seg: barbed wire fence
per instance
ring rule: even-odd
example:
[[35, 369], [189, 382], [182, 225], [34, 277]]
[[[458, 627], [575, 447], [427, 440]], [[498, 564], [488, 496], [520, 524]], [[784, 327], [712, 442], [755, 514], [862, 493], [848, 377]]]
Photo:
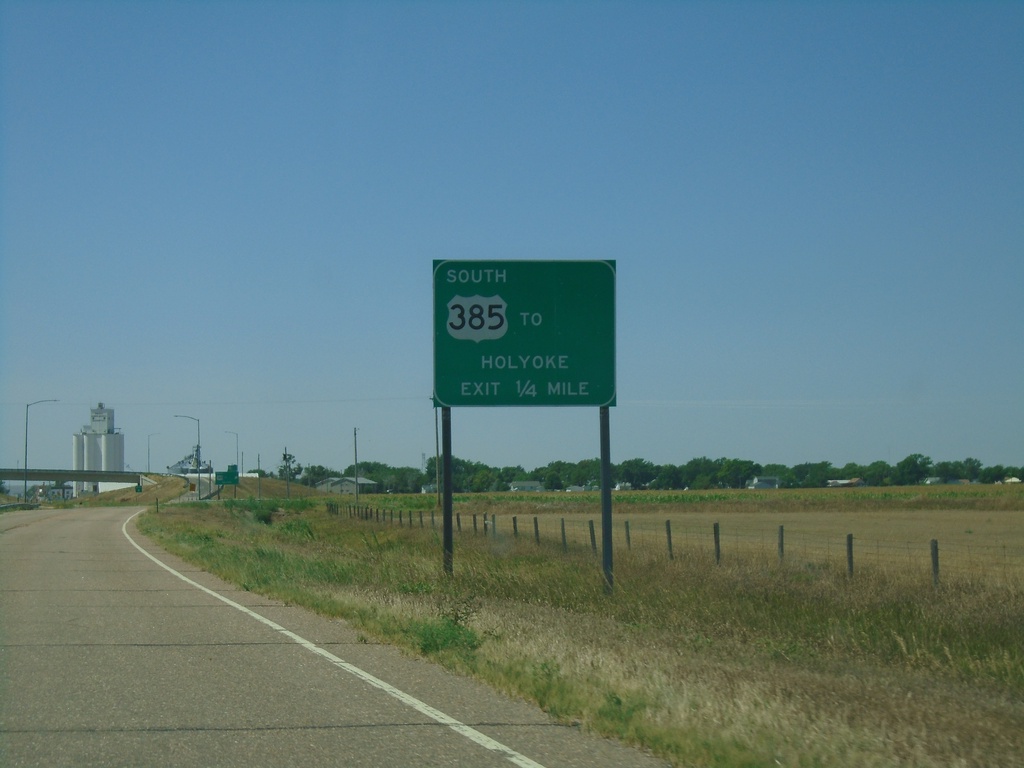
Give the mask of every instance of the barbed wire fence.
[[[770, 562], [808, 568], [846, 569], [848, 577], [854, 577], [860, 569], [897, 573], [917, 573], [937, 583], [944, 577], [968, 578], [1009, 585], [1024, 585], [1024, 546], [1009, 544], [966, 544], [933, 540], [901, 541], [859, 536], [854, 532], [837, 536], [778, 526], [777, 531], [745, 530], [741, 527], [683, 525], [670, 519], [661, 520], [617, 518], [613, 532], [613, 545], [618, 552], [641, 553], [670, 561], [680, 557], [701, 557], [713, 565], [728, 563]], [[453, 531], [456, 536], [477, 536], [512, 539], [566, 553], [590, 551], [598, 555], [601, 537], [600, 521], [582, 516], [532, 515], [528, 516], [459, 512], [454, 515]], [[441, 512], [348, 505], [343, 510], [350, 518], [385, 525], [413, 528], [441, 528]], [[337, 515], [343, 512], [342, 506], [329, 501], [328, 513]]]

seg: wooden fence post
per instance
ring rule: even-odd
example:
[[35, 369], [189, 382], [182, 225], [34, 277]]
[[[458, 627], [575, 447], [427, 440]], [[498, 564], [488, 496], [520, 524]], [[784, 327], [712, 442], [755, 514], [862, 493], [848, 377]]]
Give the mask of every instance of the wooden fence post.
[[939, 582], [939, 560], [938, 543], [937, 539], [932, 539], [930, 543], [932, 568], [933, 585], [938, 586]]
[[846, 547], [847, 551], [847, 562], [848, 576], [852, 579], [854, 572], [853, 545], [853, 540], [854, 538], [851, 532], [847, 537]]
[[472, 516], [473, 524], [473, 530], [475, 536], [478, 532], [478, 526], [477, 515], [475, 512]]
[[564, 516], [561, 520], [561, 530], [562, 544], [563, 552], [567, 552], [568, 550], [566, 533], [565, 522]]
[[715, 554], [715, 559], [716, 565], [720, 565], [721, 554], [720, 533], [720, 524], [716, 521], [713, 526], [713, 530]]
[[593, 554], [597, 554], [597, 545], [596, 540], [595, 529], [593, 520], [589, 520], [589, 532]]
[[538, 517], [534, 515], [533, 521], [534, 527], [535, 541], [538, 546], [540, 543], [540, 538]]
[[518, 531], [517, 516], [514, 515], [512, 518], [513, 528], [513, 532], [514, 538], [518, 538], [519, 533]]
[[625, 532], [627, 549], [631, 549], [631, 539], [630, 524], [629, 520], [625, 520]]
[[778, 529], [778, 556], [780, 564], [784, 562], [784, 526], [780, 525]]
[[456, 517], [457, 529], [460, 534], [462, 529], [461, 526], [461, 513], [456, 513]]
[[674, 555], [672, 542], [671, 521], [666, 519], [665, 525], [667, 541], [668, 555], [670, 560], [674, 560]]

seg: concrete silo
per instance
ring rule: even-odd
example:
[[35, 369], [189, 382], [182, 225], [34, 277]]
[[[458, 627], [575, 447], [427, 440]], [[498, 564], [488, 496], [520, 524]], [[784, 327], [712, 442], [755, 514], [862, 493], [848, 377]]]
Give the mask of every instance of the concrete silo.
[[[114, 411], [101, 403], [91, 410], [90, 424], [83, 426], [81, 432], [73, 436], [73, 447], [72, 468], [78, 470], [113, 471], [124, 471], [124, 436], [114, 427]], [[125, 484], [113, 483], [83, 482], [79, 481], [75, 483], [75, 496], [85, 492], [97, 492], [125, 487]]]

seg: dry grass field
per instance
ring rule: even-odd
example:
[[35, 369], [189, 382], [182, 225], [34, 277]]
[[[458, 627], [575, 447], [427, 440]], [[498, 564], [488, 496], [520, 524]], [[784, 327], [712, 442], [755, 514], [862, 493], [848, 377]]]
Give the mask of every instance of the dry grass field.
[[[616, 553], [631, 549], [668, 556], [667, 521], [671, 532], [673, 557], [707, 558], [715, 555], [714, 526], [719, 525], [719, 553], [723, 563], [754, 559], [778, 561], [780, 526], [782, 530], [784, 560], [793, 565], [847, 569], [847, 537], [852, 534], [855, 572], [867, 568], [932, 579], [931, 540], [938, 542], [940, 576], [1024, 583], [1024, 486], [1001, 486], [945, 486], [880, 490], [871, 488], [785, 491], [719, 491], [711, 493], [619, 493], [613, 500], [613, 540]], [[476, 533], [484, 533], [484, 518], [494, 522], [498, 533], [534, 538], [536, 528], [543, 540], [561, 542], [561, 522], [565, 522], [567, 544], [575, 549], [591, 547], [590, 526], [593, 522], [600, 543], [601, 510], [598, 493], [579, 494], [469, 495], [457, 497], [455, 508], [463, 533]], [[413, 512], [416, 526], [424, 506], [417, 497], [368, 497], [370, 508]], [[440, 525], [439, 513], [434, 513], [434, 525]]]
[[[351, 621], [370, 640], [381, 638], [538, 703], [557, 718], [636, 744], [679, 766], [1008, 766], [1024, 764], [1024, 593], [1019, 576], [1020, 556], [1001, 571], [971, 569], [975, 552], [993, 548], [1019, 552], [1024, 536], [1024, 495], [1019, 488], [969, 488], [950, 490], [900, 489], [839, 495], [817, 492], [616, 495], [615, 590], [608, 595], [589, 541], [589, 520], [600, 523], [598, 498], [588, 494], [457, 496], [455, 508], [464, 525], [456, 537], [454, 576], [441, 574], [440, 521], [431, 497], [367, 497], [380, 505], [372, 521], [326, 511], [323, 500], [240, 501], [168, 506], [139, 520], [144, 532], [162, 545], [241, 586]], [[924, 569], [912, 558], [872, 562], [867, 550], [907, 544], [923, 547]], [[927, 544], [933, 537], [941, 542], [942, 579], [932, 583]], [[853, 579], [846, 573], [845, 534], [855, 534], [857, 566]], [[722, 558], [715, 564], [709, 527], [720, 523]], [[664, 520], [672, 520], [675, 557], [668, 559]], [[780, 562], [777, 552], [778, 525], [786, 530], [786, 557]], [[562, 517], [576, 535], [564, 551], [560, 531]], [[533, 540], [533, 517], [544, 531], [539, 545]], [[834, 563], [828, 552], [834, 539], [843, 543]], [[631, 548], [623, 543], [625, 521], [631, 521]], [[483, 532], [484, 514], [496, 524]]]
[[[188, 484], [184, 477], [169, 475], [149, 475], [149, 483], [144, 483], [141, 492], [137, 492], [132, 488], [111, 491], [70, 501], [67, 505], [100, 506], [124, 504], [144, 506], [174, 502], [182, 498], [188, 491]], [[265, 478], [241, 477], [238, 486], [224, 486], [219, 493], [221, 499], [275, 498], [320, 496], [319, 491], [294, 483], [289, 484], [275, 478]]]
[[[847, 536], [852, 534], [855, 573], [866, 567], [932, 578], [931, 540], [938, 543], [940, 575], [1014, 581], [1024, 585], [1024, 520], [1021, 512], [1002, 510], [978, 512], [947, 510], [796, 512], [737, 512], [722, 514], [710, 510], [678, 513], [640, 511], [614, 518], [614, 540], [616, 552], [627, 547], [626, 521], [630, 522], [628, 547], [668, 553], [666, 521], [670, 522], [674, 557], [711, 557], [715, 554], [714, 525], [719, 525], [719, 551], [722, 562], [755, 558], [778, 559], [780, 525], [782, 529], [783, 558], [790, 563], [847, 568]], [[589, 521], [600, 527], [599, 516], [566, 516], [567, 538], [578, 545], [589, 544]], [[556, 536], [555, 525], [549, 519], [540, 531], [548, 537]], [[532, 534], [532, 521], [525, 530]]]

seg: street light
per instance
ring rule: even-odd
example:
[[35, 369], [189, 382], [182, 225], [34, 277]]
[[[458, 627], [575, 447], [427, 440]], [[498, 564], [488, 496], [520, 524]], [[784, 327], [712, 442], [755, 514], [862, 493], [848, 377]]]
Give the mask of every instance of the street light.
[[33, 405], [45, 402], [58, 402], [58, 399], [46, 399], [39, 400], [26, 404], [25, 429], [24, 456], [24, 473], [23, 496], [23, 501], [27, 503], [28, 459], [28, 437], [29, 415], [29, 407]]
[[147, 473], [151, 473], [150, 450], [150, 437], [158, 435], [161, 433], [151, 433], [147, 435]]
[[185, 415], [175, 415], [176, 418], [184, 418], [194, 420], [197, 424], [196, 468], [197, 480], [196, 486], [197, 496], [197, 501], [201, 499], [201, 439], [200, 420], [196, 417]]

